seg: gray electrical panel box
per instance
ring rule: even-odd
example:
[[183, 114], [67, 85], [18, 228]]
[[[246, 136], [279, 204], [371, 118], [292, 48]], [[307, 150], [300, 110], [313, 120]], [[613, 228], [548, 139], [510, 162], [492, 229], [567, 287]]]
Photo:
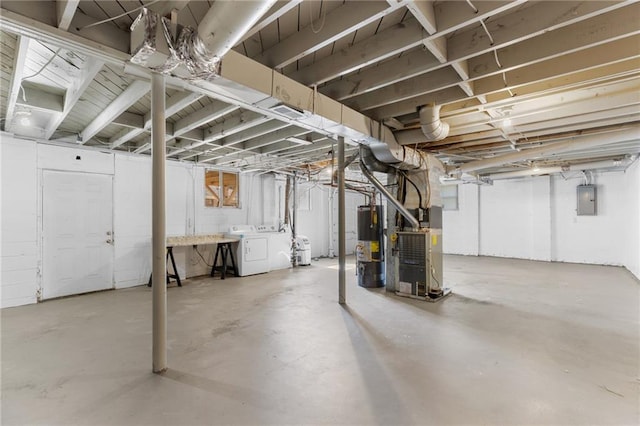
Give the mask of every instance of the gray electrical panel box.
[[577, 188], [577, 215], [596, 215], [596, 185], [579, 185]]

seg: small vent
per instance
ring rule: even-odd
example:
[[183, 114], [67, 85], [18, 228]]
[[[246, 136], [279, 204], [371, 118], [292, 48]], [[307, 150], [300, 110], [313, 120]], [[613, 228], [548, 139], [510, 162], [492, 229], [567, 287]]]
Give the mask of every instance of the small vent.
[[414, 265], [424, 265], [426, 261], [426, 246], [425, 239], [428, 234], [424, 233], [415, 233], [411, 234], [399, 234], [398, 238], [399, 260], [401, 264]]
[[284, 105], [278, 105], [269, 109], [274, 112], [292, 119], [299, 119], [305, 117], [304, 113], [288, 106]]

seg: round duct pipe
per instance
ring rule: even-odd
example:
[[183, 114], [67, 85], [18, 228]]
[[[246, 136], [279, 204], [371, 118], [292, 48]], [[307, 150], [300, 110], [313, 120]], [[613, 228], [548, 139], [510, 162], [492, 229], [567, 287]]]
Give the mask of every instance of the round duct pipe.
[[424, 134], [428, 139], [428, 141], [436, 141], [444, 139], [448, 136], [450, 127], [449, 124], [442, 121], [439, 115], [441, 106], [438, 106], [434, 104], [428, 104], [420, 108], [419, 113], [421, 129]]
[[208, 51], [212, 55], [220, 58], [232, 48], [242, 37], [274, 4], [276, 0], [252, 0], [236, 1], [216, 0], [210, 8], [198, 26], [197, 31]]

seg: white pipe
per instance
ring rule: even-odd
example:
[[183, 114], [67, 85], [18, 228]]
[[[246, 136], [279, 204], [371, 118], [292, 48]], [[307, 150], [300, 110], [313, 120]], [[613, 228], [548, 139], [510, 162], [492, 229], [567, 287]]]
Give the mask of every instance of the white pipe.
[[151, 81], [152, 135], [152, 347], [153, 373], [163, 373], [167, 368], [167, 351], [166, 346], [167, 334], [166, 264], [165, 191], [165, 167], [166, 147], [165, 136], [166, 132], [165, 113], [165, 84], [164, 75], [153, 72]]
[[444, 139], [448, 136], [450, 127], [448, 123], [443, 122], [440, 118], [439, 113], [441, 107], [433, 104], [429, 104], [419, 109], [420, 124], [422, 131], [427, 138], [427, 141], [436, 141]]
[[256, 23], [274, 4], [276, 0], [262, 0], [258, 1], [250, 0], [237, 1], [225, 0], [216, 0], [210, 8], [198, 26], [198, 34], [205, 44], [209, 53], [220, 58], [239, 42], [243, 35], [256, 24]]
[[563, 152], [572, 151], [627, 141], [636, 140], [640, 138], [639, 128], [637, 125], [632, 127], [605, 133], [592, 134], [580, 136], [575, 136], [563, 142], [551, 143], [537, 148], [523, 149], [522, 151], [485, 159], [474, 161], [458, 166], [447, 166], [446, 170], [448, 174], [458, 174], [480, 170], [515, 162], [533, 159], [549, 155]]
[[344, 173], [345, 163], [344, 144], [345, 146], [344, 137], [340, 136], [338, 138], [338, 169], [337, 173], [338, 181], [338, 239], [339, 261], [339, 304], [346, 304], [346, 277], [345, 272], [346, 248], [345, 209], [345, 178]]
[[510, 172], [489, 174], [487, 177], [492, 180], [496, 180], [543, 175], [550, 174], [573, 171], [578, 171], [598, 169], [617, 167], [626, 168], [636, 160], [637, 156], [632, 156], [630, 157], [626, 157], [621, 160], [607, 160], [591, 162], [562, 166], [547, 167], [536, 169], [529, 169]]

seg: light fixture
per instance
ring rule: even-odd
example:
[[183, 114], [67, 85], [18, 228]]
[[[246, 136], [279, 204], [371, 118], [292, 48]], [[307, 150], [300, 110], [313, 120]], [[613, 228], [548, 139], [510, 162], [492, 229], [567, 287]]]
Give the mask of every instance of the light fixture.
[[15, 116], [20, 119], [18, 121], [20, 125], [24, 126], [28, 126], [32, 123], [30, 118], [32, 114], [30, 110], [26, 109], [16, 110], [15, 115]]
[[510, 128], [512, 124], [511, 119], [507, 117], [502, 122], [502, 127], [505, 128]]
[[535, 173], [536, 172], [540, 171], [540, 167], [539, 166], [535, 161], [532, 165], [532, 169]]

